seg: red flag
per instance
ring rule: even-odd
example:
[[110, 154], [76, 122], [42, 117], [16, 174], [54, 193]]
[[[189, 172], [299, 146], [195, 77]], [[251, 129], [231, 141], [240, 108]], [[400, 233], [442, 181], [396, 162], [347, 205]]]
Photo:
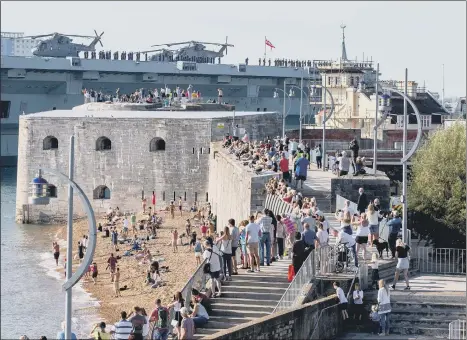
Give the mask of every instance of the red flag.
[[152, 199], [152, 205], [156, 205], [156, 196], [154, 191], [153, 190]]
[[265, 44], [271, 48], [271, 50], [276, 47], [267, 39], [265, 39]]

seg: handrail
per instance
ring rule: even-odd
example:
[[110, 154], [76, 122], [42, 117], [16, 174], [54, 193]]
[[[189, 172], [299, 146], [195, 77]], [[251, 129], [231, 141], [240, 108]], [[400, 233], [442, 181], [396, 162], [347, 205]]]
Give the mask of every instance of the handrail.
[[[313, 331], [309, 339], [313, 339], [313, 336], [318, 328], [320, 320], [324, 311], [331, 308], [335, 307], [339, 305], [339, 303], [336, 303], [336, 304], [329, 306], [321, 310], [317, 320]], [[349, 299], [350, 294], [353, 284], [354, 286], [355, 280], [356, 278], [359, 272], [359, 271], [358, 267], [357, 270], [355, 272], [354, 277], [349, 288], [346, 298]]]

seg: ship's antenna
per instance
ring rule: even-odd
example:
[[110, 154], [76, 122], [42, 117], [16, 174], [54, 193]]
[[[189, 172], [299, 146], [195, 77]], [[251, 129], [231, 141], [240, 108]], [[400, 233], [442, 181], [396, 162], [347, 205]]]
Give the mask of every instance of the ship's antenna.
[[345, 30], [346, 26], [343, 22], [340, 26], [342, 30], [342, 52], [341, 59], [343, 60], [347, 60], [346, 48], [345, 43]]

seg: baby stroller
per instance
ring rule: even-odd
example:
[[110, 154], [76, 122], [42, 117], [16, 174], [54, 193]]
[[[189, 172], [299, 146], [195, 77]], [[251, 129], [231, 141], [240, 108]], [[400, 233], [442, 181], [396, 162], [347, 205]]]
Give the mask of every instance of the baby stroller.
[[335, 271], [336, 273], [340, 273], [344, 271], [344, 269], [349, 267], [349, 265], [353, 259], [353, 254], [350, 250], [345, 244], [340, 243], [335, 246], [334, 252], [335, 254]]

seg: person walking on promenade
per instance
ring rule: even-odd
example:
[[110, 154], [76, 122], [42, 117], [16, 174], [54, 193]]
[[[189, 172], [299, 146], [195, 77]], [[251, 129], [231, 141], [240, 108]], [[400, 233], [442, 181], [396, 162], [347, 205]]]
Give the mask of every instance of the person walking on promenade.
[[[221, 242], [221, 250], [223, 262], [224, 275], [226, 281], [231, 281], [232, 269], [232, 238], [230, 234], [230, 230], [228, 226], [225, 226], [222, 236], [216, 239], [216, 243]], [[227, 274], [227, 268], [228, 270], [228, 277]]]
[[395, 256], [398, 262], [397, 263], [394, 280], [392, 287], [395, 290], [399, 277], [401, 271], [403, 272], [406, 284], [405, 290], [410, 290], [409, 280], [409, 276], [408, 272], [410, 265], [409, 256], [410, 247], [405, 244], [401, 239], [397, 239], [396, 244]]
[[[264, 208], [263, 214], [257, 223], [260, 227], [261, 234], [259, 247], [260, 255], [260, 265], [264, 267], [264, 257], [266, 256], [266, 262], [267, 266], [270, 266], [271, 252], [271, 235], [273, 230], [272, 222], [272, 218], [268, 214], [268, 210]], [[266, 252], [266, 255], [263, 254]]]
[[396, 258], [395, 257], [396, 245], [396, 241], [400, 232], [402, 228], [402, 221], [400, 217], [399, 218], [399, 213], [395, 211], [395, 212], [392, 213], [393, 218], [388, 221], [386, 225], [389, 229], [388, 243], [389, 245], [390, 251], [391, 249], [392, 259]]
[[321, 144], [317, 144], [319, 145], [314, 149], [316, 157], [316, 160], [317, 168], [320, 169], [322, 168], [322, 149]]
[[53, 254], [57, 267], [58, 265], [58, 261], [60, 254], [60, 248], [57, 242], [53, 242]]
[[364, 213], [365, 212], [367, 207], [368, 207], [369, 202], [367, 196], [364, 192], [364, 190], [363, 188], [359, 188], [359, 196], [357, 204], [357, 209], [360, 214]]
[[245, 242], [247, 247], [249, 258], [250, 268], [247, 272], [254, 273], [254, 264], [256, 264], [258, 273], [260, 270], [260, 264], [258, 250], [259, 252], [259, 243], [261, 235], [261, 230], [259, 225], [255, 222], [255, 218], [252, 214], [250, 217], [250, 223], [246, 226], [245, 230], [246, 240]]
[[368, 206], [367, 212], [367, 216], [369, 224], [370, 235], [369, 236], [369, 246], [372, 247], [373, 245], [373, 241], [378, 240], [379, 240], [379, 215], [377, 211], [376, 212], [375, 207], [371, 202]]
[[232, 239], [232, 261], [233, 271], [232, 275], [236, 275], [238, 274], [237, 269], [238, 264], [237, 263], [236, 252], [239, 246], [240, 242], [240, 233], [239, 229], [235, 224], [235, 220], [233, 219], [229, 219], [228, 221], [229, 225], [229, 229]]

